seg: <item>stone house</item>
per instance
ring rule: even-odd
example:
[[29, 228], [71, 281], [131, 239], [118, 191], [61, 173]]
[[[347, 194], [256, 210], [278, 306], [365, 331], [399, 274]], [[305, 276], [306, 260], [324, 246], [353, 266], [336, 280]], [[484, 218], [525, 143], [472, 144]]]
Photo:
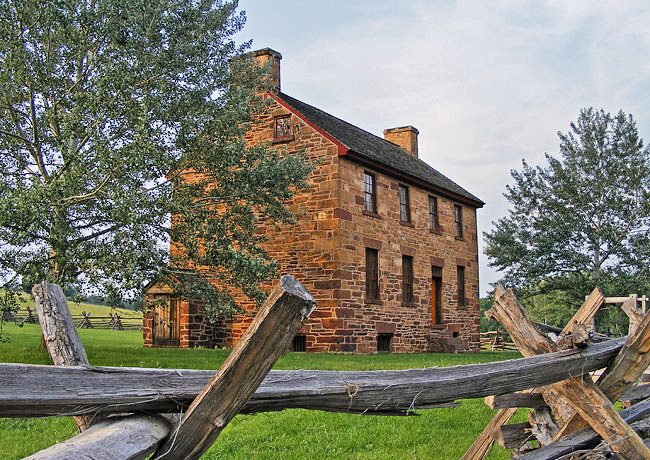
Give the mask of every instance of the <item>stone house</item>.
[[[317, 308], [293, 341], [293, 350], [313, 352], [328, 351], [366, 353], [382, 352], [473, 351], [479, 348], [478, 252], [476, 210], [485, 203], [418, 158], [418, 130], [411, 126], [384, 130], [384, 139], [280, 92], [280, 54], [268, 48], [253, 53], [260, 63], [272, 62], [271, 106], [248, 134], [248, 142], [255, 143], [266, 141], [276, 146], [285, 146], [289, 152], [303, 149], [317, 165], [310, 178], [311, 190], [296, 195], [289, 206], [296, 216], [296, 223], [279, 229], [261, 224], [258, 230], [269, 238], [264, 247], [274, 259], [280, 262], [281, 272], [295, 275], [317, 300]], [[211, 326], [202, 314], [200, 302], [170, 297], [169, 304], [174, 303], [175, 338], [157, 338], [152, 314], [144, 319], [145, 346], [233, 346], [249, 325], [252, 317], [243, 316]], [[149, 288], [149, 296], [171, 296], [168, 289], [153, 283]]]

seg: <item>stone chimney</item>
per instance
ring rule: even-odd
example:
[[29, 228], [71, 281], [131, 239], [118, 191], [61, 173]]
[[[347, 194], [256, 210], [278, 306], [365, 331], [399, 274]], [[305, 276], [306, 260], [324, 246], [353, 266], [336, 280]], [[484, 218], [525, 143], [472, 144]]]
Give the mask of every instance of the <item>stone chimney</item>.
[[385, 140], [397, 145], [413, 156], [418, 157], [418, 142], [417, 137], [419, 132], [414, 126], [408, 126], [389, 129], [385, 129], [383, 132]]
[[270, 68], [270, 88], [272, 92], [280, 92], [280, 61], [282, 57], [280, 53], [269, 48], [265, 48], [251, 52], [260, 66], [264, 66], [267, 62], [271, 61]]

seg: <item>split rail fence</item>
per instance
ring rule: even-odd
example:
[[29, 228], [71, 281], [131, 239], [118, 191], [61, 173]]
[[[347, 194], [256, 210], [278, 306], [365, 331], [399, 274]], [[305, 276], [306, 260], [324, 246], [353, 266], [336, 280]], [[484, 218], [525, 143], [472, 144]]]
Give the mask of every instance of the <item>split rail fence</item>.
[[[38, 315], [48, 350], [56, 366], [0, 364], [0, 417], [30, 417], [74, 415], [82, 434], [28, 457], [34, 459], [94, 458], [127, 459], [163, 458], [170, 459], [198, 459], [236, 414], [299, 408], [376, 415], [411, 415], [415, 410], [452, 405], [457, 399], [484, 397], [491, 407], [499, 409], [495, 417], [462, 459], [480, 460], [495, 440], [523, 459], [566, 459], [578, 455], [609, 455], [628, 460], [650, 459], [650, 451], [642, 439], [650, 430], [650, 385], [636, 385], [650, 362], [650, 317], [640, 312], [630, 297], [622, 305], [630, 320], [630, 336], [604, 341], [590, 329], [591, 320], [606, 298], [596, 288], [563, 331], [532, 323], [511, 292], [499, 288], [488, 316], [500, 322], [525, 358], [514, 360], [466, 366], [388, 371], [340, 372], [334, 371], [269, 371], [315, 307], [315, 300], [292, 276], [283, 276], [236, 347], [216, 373], [209, 371], [98, 367], [90, 366], [60, 287], [43, 283], [34, 287]], [[519, 407], [531, 407], [526, 424], [505, 425]], [[612, 403], [620, 398], [634, 404], [618, 413]], [[605, 372], [595, 383], [588, 373], [605, 368]]]
[[[125, 317], [117, 313], [109, 313], [109, 316], [92, 316], [91, 313], [83, 311], [81, 314], [71, 316], [73, 322], [77, 328], [94, 328], [120, 330], [142, 330], [142, 317]], [[35, 311], [28, 307], [11, 313], [5, 313], [3, 316], [4, 321], [12, 321], [17, 324], [35, 324], [39, 322], [38, 316]]]
[[508, 335], [503, 333], [498, 329], [494, 331], [480, 332], [480, 349], [488, 351], [516, 351], [517, 348]]

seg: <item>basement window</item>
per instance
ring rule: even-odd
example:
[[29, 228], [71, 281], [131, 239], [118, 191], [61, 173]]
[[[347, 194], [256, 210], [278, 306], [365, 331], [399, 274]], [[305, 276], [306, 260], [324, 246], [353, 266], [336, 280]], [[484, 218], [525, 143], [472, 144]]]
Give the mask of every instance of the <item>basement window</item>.
[[294, 337], [292, 344], [291, 351], [294, 352], [306, 352], [306, 335], [302, 334], [299, 334]]
[[393, 334], [378, 334], [377, 339], [377, 353], [391, 353], [391, 346]]

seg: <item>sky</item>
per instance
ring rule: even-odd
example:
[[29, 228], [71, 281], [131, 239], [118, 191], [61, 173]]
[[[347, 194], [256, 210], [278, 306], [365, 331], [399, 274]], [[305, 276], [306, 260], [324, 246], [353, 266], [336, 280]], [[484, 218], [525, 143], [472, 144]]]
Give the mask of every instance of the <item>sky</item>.
[[419, 131], [419, 157], [487, 203], [478, 212], [480, 279], [480, 295], [484, 297], [501, 275], [489, 266], [483, 251], [482, 232], [491, 230], [493, 222], [506, 215], [509, 203], [503, 196], [507, 184], [512, 183], [510, 171], [520, 169], [523, 158], [531, 165], [546, 165], [545, 153], [558, 157], [559, 146], [558, 131], [567, 132], [582, 108], [593, 107], [613, 113], [621, 110], [634, 116], [641, 138], [650, 139], [650, 1], [423, 1], [350, 0], [346, 1], [240, 0], [239, 8], [247, 13], [246, 27], [234, 37], [239, 42], [252, 40], [251, 50], [269, 47], [281, 53], [281, 91], [383, 138], [383, 129], [413, 124]]

